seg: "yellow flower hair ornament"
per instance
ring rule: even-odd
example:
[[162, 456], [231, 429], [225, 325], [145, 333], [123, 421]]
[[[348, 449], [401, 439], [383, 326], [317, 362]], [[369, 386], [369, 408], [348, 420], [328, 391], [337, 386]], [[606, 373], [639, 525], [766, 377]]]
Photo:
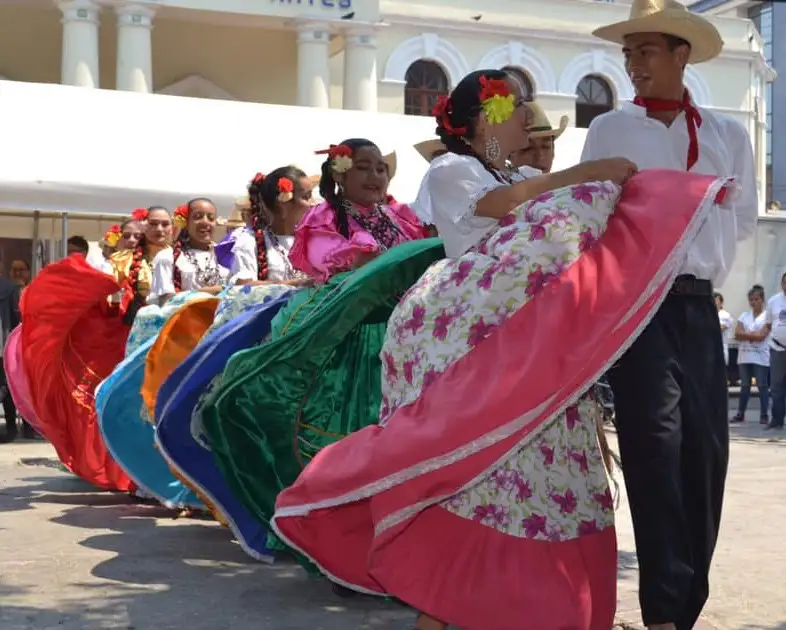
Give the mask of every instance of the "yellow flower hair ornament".
[[183, 204], [175, 208], [173, 215], [173, 223], [176, 228], [180, 230], [185, 229], [187, 226], [189, 214], [189, 208], [187, 204]]
[[105, 233], [103, 239], [103, 243], [107, 246], [112, 248], [116, 247], [121, 237], [121, 229], [120, 225], [114, 225], [109, 228]]
[[500, 124], [505, 122], [511, 118], [515, 109], [515, 99], [504, 80], [500, 79], [490, 79], [486, 77], [481, 77], [480, 82], [481, 90], [479, 96], [480, 103], [487, 120], [489, 124]]

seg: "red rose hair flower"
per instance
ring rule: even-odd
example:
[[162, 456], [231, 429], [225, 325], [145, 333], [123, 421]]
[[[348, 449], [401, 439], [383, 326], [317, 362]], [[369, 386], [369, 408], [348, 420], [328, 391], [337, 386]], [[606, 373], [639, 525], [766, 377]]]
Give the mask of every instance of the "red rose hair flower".
[[277, 186], [278, 191], [277, 200], [281, 203], [286, 203], [294, 198], [294, 184], [290, 179], [283, 177], [278, 179]]
[[147, 220], [149, 213], [146, 208], [136, 208], [131, 214], [132, 220], [139, 222], [143, 222]]
[[452, 114], [452, 103], [450, 97], [446, 96], [441, 96], [433, 108], [432, 113], [436, 119], [438, 124], [450, 135], [461, 137], [467, 133], [468, 129], [466, 126], [458, 127], [454, 127], [449, 119]]

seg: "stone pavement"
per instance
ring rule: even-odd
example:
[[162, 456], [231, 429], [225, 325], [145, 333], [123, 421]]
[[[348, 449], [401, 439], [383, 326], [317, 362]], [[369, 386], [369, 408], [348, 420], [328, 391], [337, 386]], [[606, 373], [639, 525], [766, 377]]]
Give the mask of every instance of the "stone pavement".
[[[216, 630], [229, 627], [236, 630], [410, 630], [415, 614], [401, 606], [372, 598], [338, 599], [323, 581], [310, 579], [293, 563], [279, 561], [274, 567], [252, 562], [230, 539], [228, 533], [213, 522], [187, 519], [173, 520], [172, 513], [158, 507], [135, 504], [123, 496], [97, 492], [57, 468], [51, 448], [41, 442], [0, 445], [0, 630], [101, 630], [109, 628], [124, 630]], [[786, 514], [783, 487], [786, 476], [786, 440], [769, 442], [755, 423], [735, 428], [724, 525], [712, 579], [713, 591], [702, 630], [786, 630], [786, 566], [782, 540]], [[618, 518], [620, 545], [620, 621], [627, 627], [637, 628], [636, 565], [631, 526], [623, 493]]]

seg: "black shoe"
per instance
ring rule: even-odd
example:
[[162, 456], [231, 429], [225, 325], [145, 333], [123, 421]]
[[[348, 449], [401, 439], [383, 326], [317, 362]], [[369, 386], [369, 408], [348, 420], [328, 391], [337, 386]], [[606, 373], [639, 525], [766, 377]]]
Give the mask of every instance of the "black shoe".
[[17, 431], [15, 426], [11, 429], [7, 427], [5, 432], [0, 438], [0, 444], [6, 443], [10, 443], [15, 441], [17, 437]]
[[332, 582], [332, 589], [334, 593], [340, 597], [344, 598], [348, 598], [353, 597], [358, 593], [341, 585]]
[[738, 413], [739, 414], [736, 414], [731, 418], [729, 422], [732, 424], [737, 424], [746, 422], [744, 416]]
[[769, 418], [767, 414], [760, 416], [760, 419], [759, 424], [764, 425], [769, 425]]
[[778, 429], [782, 430], [785, 426], [782, 424], [773, 424], [771, 421], [765, 428], [764, 426], [764, 430], [774, 430]]
[[39, 435], [30, 425], [25, 422], [22, 427], [22, 438], [26, 440], [33, 440], [38, 439]]

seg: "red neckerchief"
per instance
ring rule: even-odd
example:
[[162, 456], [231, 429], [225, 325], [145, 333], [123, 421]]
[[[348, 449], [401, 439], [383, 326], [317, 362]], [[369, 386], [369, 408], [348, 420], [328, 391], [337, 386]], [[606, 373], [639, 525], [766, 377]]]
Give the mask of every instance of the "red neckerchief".
[[687, 89], [685, 89], [682, 101], [678, 100], [636, 97], [633, 102], [636, 105], [646, 108], [647, 112], [663, 112], [676, 111], [685, 113], [686, 122], [689, 138], [689, 145], [687, 159], [687, 170], [691, 169], [698, 159], [699, 151], [697, 133], [698, 128], [702, 126], [702, 119], [700, 114], [694, 104]]

